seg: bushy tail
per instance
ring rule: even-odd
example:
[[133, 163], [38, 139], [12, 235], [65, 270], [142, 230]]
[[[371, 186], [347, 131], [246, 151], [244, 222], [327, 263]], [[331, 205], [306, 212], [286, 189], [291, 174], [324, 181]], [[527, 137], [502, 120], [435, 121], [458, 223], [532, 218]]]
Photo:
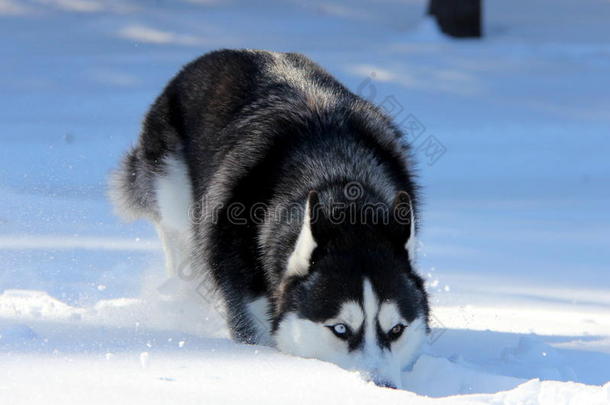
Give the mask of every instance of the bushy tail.
[[128, 220], [133, 220], [144, 217], [153, 220], [158, 218], [158, 212], [154, 185], [156, 176], [155, 169], [148, 164], [145, 159], [141, 157], [142, 153], [140, 147], [135, 147], [126, 154], [121, 163], [120, 167], [111, 174], [109, 182], [109, 196], [118, 215]]

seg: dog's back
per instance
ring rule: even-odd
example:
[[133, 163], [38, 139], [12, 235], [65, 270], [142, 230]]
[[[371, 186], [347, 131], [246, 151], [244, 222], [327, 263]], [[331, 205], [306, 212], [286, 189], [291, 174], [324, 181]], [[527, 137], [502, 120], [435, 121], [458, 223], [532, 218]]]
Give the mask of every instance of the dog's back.
[[[300, 97], [294, 90], [300, 87], [306, 95], [314, 86], [322, 93], [337, 95], [349, 94], [343, 87], [319, 67], [302, 55], [243, 50], [222, 50], [207, 54], [186, 65], [167, 86], [151, 107], [144, 121], [138, 144], [124, 159], [122, 169], [113, 175], [112, 196], [119, 209], [120, 214], [129, 218], [148, 217], [159, 221], [159, 209], [153, 183], [156, 175], [165, 174], [167, 158], [180, 157], [196, 175], [192, 180], [196, 182], [194, 191], [198, 197], [204, 195], [207, 182], [230, 150], [244, 133], [238, 129], [240, 125], [251, 125], [247, 132], [252, 132], [253, 128], [266, 126], [263, 120], [268, 119], [274, 114], [288, 112], [295, 115], [303, 113]], [[320, 100], [312, 94], [307, 107], [315, 109]], [[272, 132], [260, 136], [273, 136]]]

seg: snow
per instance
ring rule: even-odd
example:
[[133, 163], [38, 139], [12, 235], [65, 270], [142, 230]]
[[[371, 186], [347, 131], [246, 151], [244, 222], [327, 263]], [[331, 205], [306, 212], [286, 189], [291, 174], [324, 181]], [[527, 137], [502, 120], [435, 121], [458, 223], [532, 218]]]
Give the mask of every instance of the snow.
[[[222, 333], [221, 318], [209, 319], [195, 327], [197, 314], [172, 313], [172, 309], [188, 307], [184, 299], [168, 298], [155, 302], [157, 298], [103, 300], [91, 308], [71, 307], [41, 292], [8, 289], [0, 298], [0, 361], [4, 365], [0, 382], [0, 398], [10, 404], [53, 403], [109, 403], [165, 403], [171, 400], [183, 403], [234, 403], [254, 398], [259, 402], [281, 402], [310, 403], [314, 401], [364, 403], [374, 401], [429, 403], [430, 397], [452, 403], [570, 403], [605, 404], [610, 398], [610, 383], [600, 386], [594, 381], [589, 385], [567, 382], [579, 377], [560, 350], [544, 342], [545, 338], [532, 335], [505, 335], [489, 331], [483, 332], [448, 330], [434, 344], [429, 346], [411, 370], [404, 372], [403, 381], [408, 392], [382, 389], [363, 381], [357, 373], [342, 370], [332, 364], [286, 356], [270, 348], [234, 344]], [[449, 347], [453, 355], [442, 353]], [[214, 313], [209, 306], [205, 312]]]
[[[610, 3], [602, 0], [549, 0], [501, 2], [490, 0], [485, 5], [485, 39], [457, 41], [441, 36], [430, 19], [424, 19], [425, 1], [307, 2], [195, 0], [170, 2], [78, 0], [0, 0], [0, 112], [0, 400], [1, 404], [76, 403], [284, 403], [405, 403], [610, 404], [610, 196], [609, 129]], [[382, 389], [363, 381], [359, 375], [320, 361], [290, 357], [267, 347], [237, 345], [230, 341], [215, 299], [203, 299], [178, 280], [165, 280], [161, 248], [153, 228], [144, 221], [126, 225], [113, 215], [105, 190], [107, 175], [136, 136], [144, 112], [172, 74], [192, 58], [217, 47], [245, 47], [305, 52], [354, 90], [386, 108], [405, 129], [415, 149], [424, 196], [422, 232], [418, 248], [420, 268], [432, 295], [434, 329], [420, 359], [403, 374], [404, 391]]]

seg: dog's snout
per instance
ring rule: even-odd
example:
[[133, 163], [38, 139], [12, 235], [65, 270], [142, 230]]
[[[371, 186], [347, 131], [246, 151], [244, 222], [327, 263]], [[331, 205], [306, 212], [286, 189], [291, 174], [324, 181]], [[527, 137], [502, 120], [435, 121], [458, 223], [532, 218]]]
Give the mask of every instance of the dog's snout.
[[387, 388], [396, 389], [398, 388], [397, 384], [396, 384], [386, 377], [372, 373], [374, 374], [369, 374], [368, 378], [367, 379], [372, 382], [376, 385], [380, 387]]
[[385, 388], [397, 389], [398, 388], [395, 384], [388, 380], [379, 378], [377, 378], [373, 379], [373, 381], [377, 386]]

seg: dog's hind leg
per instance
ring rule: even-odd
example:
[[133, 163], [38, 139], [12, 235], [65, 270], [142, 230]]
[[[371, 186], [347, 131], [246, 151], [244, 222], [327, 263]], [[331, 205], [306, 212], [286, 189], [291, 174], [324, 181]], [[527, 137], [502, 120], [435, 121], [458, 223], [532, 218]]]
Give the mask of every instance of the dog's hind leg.
[[192, 249], [192, 223], [191, 218], [192, 196], [192, 189], [187, 167], [181, 159], [175, 155], [165, 158], [163, 173], [156, 178], [155, 187], [156, 198], [159, 214], [159, 219], [155, 221], [157, 230], [163, 245], [166, 258], [166, 269], [169, 276], [173, 277], [177, 276], [183, 279], [188, 279], [193, 276], [191, 263]]
[[182, 232], [164, 226], [160, 223], [155, 223], [156, 229], [163, 246], [165, 258], [165, 269], [169, 277], [179, 277], [185, 280], [192, 278], [191, 255], [190, 244], [190, 240], [189, 236]]
[[110, 184], [110, 196], [119, 214], [128, 219], [146, 218], [155, 224], [157, 231], [162, 242], [166, 258], [166, 269], [170, 279], [178, 277], [186, 281], [193, 276], [193, 270], [191, 265], [193, 225], [189, 215], [193, 197], [191, 177], [183, 155], [183, 147], [181, 135], [182, 120], [176, 99], [170, 90], [166, 90], [155, 102], [144, 122], [138, 144], [128, 152], [118, 170], [113, 173]]
[[165, 252], [167, 273], [170, 277], [179, 276], [185, 280], [192, 275], [190, 263], [191, 252], [192, 224], [190, 217], [190, 211], [192, 203], [192, 189], [187, 167], [178, 153], [167, 154], [161, 161], [155, 161], [153, 165], [146, 157], [142, 148], [138, 146], [130, 151], [125, 158], [122, 165], [113, 175], [111, 181], [110, 195], [119, 214], [129, 219], [146, 218], [155, 224]]

